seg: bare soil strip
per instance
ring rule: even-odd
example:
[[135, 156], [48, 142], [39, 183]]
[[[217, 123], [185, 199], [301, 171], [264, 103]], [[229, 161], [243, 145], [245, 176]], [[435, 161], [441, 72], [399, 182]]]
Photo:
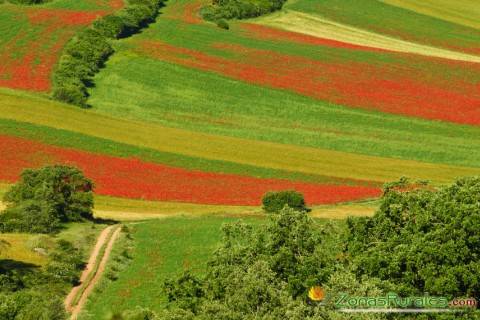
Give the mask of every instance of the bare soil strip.
[[[87, 265], [80, 278], [80, 285], [73, 288], [65, 300], [65, 304], [67, 311], [71, 312], [71, 319], [76, 320], [78, 316], [95, 286], [101, 278], [104, 271], [114, 244], [120, 233], [121, 229], [119, 226], [110, 226], [103, 230], [98, 239]], [[78, 294], [81, 294], [81, 296], [76, 305], [72, 305], [75, 299]], [[98, 256], [107, 241], [106, 248], [102, 257]], [[90, 278], [91, 279], [87, 285], [83, 286], [84, 281]], [[98, 264], [98, 259], [101, 259], [97, 269], [94, 267]], [[83, 292], [79, 293], [79, 291], [82, 287], [85, 288]], [[92, 278], [92, 272], [96, 272], [95, 273]]]
[[258, 23], [290, 31], [311, 35], [320, 38], [334, 40], [357, 45], [398, 52], [422, 55], [432, 57], [471, 62], [480, 63], [480, 56], [477, 56], [439, 48], [419, 44], [390, 37], [332, 21], [316, 15], [303, 13], [292, 10], [273, 14], [257, 20]]

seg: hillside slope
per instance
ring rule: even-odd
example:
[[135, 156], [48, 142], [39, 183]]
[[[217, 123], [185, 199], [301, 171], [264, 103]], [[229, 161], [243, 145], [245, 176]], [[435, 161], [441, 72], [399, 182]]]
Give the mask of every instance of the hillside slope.
[[[117, 50], [94, 80], [89, 102], [94, 108], [85, 110], [53, 102], [38, 95], [0, 89], [0, 147], [6, 155], [0, 170], [0, 180], [10, 182], [17, 180], [22, 169], [60, 162], [79, 166], [97, 182], [97, 192], [102, 195], [149, 200], [215, 205], [258, 205], [263, 193], [270, 190], [297, 189], [306, 194], [308, 203], [325, 204], [366, 199], [379, 196], [382, 183], [404, 176], [432, 181], [437, 184], [480, 172], [480, 154], [471, 151], [480, 148], [480, 64], [475, 62], [476, 31], [466, 36], [473, 29], [376, 1], [367, 3], [372, 13], [384, 12], [376, 18], [404, 17], [397, 30], [413, 31], [407, 22], [419, 18], [423, 27], [418, 27], [418, 33], [430, 36], [417, 43], [409, 36], [403, 37], [366, 25], [362, 10], [355, 14], [355, 4], [330, 6], [335, 0], [323, 0], [313, 5], [301, 0], [288, 3], [286, 11], [252, 21], [232, 21], [228, 32], [200, 19], [198, 11], [205, 1], [171, 0], [156, 21], [140, 34], [113, 43]], [[335, 21], [333, 25], [353, 32], [326, 35], [325, 22]], [[440, 30], [452, 28], [457, 38], [442, 37]], [[294, 29], [285, 30], [292, 15], [298, 19]], [[359, 36], [355, 32], [362, 32], [365, 42], [352, 41]], [[304, 24], [302, 19], [313, 19], [312, 23]], [[68, 2], [57, 1], [55, 7]]]

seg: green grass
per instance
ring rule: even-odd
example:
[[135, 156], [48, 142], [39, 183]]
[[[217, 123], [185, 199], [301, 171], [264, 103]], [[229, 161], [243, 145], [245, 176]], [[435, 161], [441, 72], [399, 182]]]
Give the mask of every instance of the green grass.
[[[71, 223], [66, 225], [64, 229], [57, 234], [53, 235], [45, 235], [18, 233], [8, 233], [0, 234], [0, 239], [6, 240], [10, 245], [6, 250], [0, 253], [0, 260], [5, 259], [9, 259], [26, 263], [30, 263], [39, 266], [45, 265], [48, 261], [48, 257], [32, 250], [41, 242], [41, 246], [48, 251], [55, 247], [55, 241], [62, 239], [72, 242], [76, 247], [80, 249], [85, 259], [89, 256], [90, 250], [103, 226], [98, 225], [93, 228], [91, 223]], [[39, 239], [45, 239], [40, 241]]]
[[480, 3], [476, 0], [458, 0], [454, 1], [448, 0], [424, 0], [420, 1], [412, 0], [379, 0], [386, 3], [410, 10], [423, 14], [439, 18], [440, 19], [463, 25], [477, 29], [480, 29]]
[[10, 23], [15, 20], [15, 13], [11, 11], [7, 10], [0, 10], [0, 31], [2, 35], [0, 38], [0, 48], [11, 39], [16, 35], [25, 27], [24, 23], [21, 20], [16, 23]]
[[[133, 259], [129, 264], [119, 275], [117, 280], [109, 283], [86, 304], [85, 313], [79, 319], [102, 319], [113, 311], [117, 312], [128, 309], [133, 309], [138, 305], [160, 311], [165, 305], [166, 299], [161, 289], [164, 280], [179, 274], [186, 269], [191, 269], [198, 274], [202, 274], [205, 270], [205, 264], [208, 258], [220, 241], [220, 228], [223, 223], [236, 221], [236, 218], [214, 217], [190, 218], [184, 217], [148, 221], [129, 225], [133, 230], [133, 235], [135, 246], [133, 253]], [[265, 220], [257, 218], [249, 218], [244, 220], [258, 225]]]
[[[314, 13], [336, 21], [384, 34], [435, 46], [444, 47], [450, 47], [462, 49], [469, 49], [476, 48], [478, 53], [480, 41], [480, 31], [472, 28], [436, 18], [398, 7], [389, 5], [376, 0], [319, 0], [315, 1], [307, 0], [296, 0], [287, 5], [286, 8], [311, 14]], [[456, 2], [448, 1], [448, 3], [462, 6]]]

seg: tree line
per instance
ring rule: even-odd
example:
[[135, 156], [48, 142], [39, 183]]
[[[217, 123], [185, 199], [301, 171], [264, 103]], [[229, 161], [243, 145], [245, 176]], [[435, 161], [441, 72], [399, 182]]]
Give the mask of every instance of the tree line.
[[128, 0], [126, 7], [113, 14], [105, 16], [95, 21], [91, 27], [83, 30], [68, 42], [62, 53], [53, 75], [53, 97], [58, 100], [83, 107], [88, 107], [87, 101], [88, 95], [88, 88], [93, 85], [93, 77], [105, 63], [114, 50], [109, 40], [127, 37], [137, 32], [155, 20], [158, 14], [158, 10], [163, 4], [164, 0]]

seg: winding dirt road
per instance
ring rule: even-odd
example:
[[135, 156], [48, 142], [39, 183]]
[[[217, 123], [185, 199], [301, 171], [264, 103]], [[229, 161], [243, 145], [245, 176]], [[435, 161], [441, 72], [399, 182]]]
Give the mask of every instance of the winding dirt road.
[[[121, 231], [121, 227], [117, 225], [106, 227], [100, 234], [94, 248], [91, 254], [88, 262], [80, 278], [80, 284], [72, 289], [66, 298], [64, 302], [67, 311], [71, 313], [71, 320], [76, 320], [78, 316], [95, 286], [101, 278], [107, 263], [114, 244]], [[79, 293], [81, 295], [76, 304], [74, 302]], [[106, 245], [106, 246], [102, 256], [102, 248]], [[101, 259], [98, 265], [98, 268], [95, 268], [99, 259]], [[89, 278], [90, 280], [86, 285], [84, 284]], [[84, 288], [83, 292], [79, 291]]]

